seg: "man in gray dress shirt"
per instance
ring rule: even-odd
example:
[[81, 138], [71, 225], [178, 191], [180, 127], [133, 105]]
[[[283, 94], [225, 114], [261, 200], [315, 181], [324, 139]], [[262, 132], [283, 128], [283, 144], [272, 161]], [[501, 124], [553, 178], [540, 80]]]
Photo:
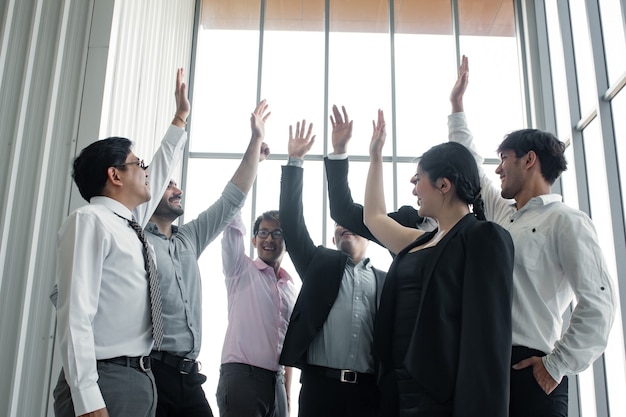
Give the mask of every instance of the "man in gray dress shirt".
[[179, 227], [172, 224], [183, 212], [181, 201], [182, 191], [175, 182], [171, 181], [145, 230], [148, 239], [155, 249], [163, 305], [164, 335], [161, 351], [152, 351], [153, 368], [158, 394], [157, 416], [213, 416], [201, 386], [207, 378], [199, 372], [197, 360], [201, 344], [201, 292], [200, 273], [197, 260], [207, 245], [219, 235], [232, 218], [241, 208], [256, 176], [258, 163], [269, 155], [269, 148], [264, 142], [264, 124], [269, 115], [264, 99], [257, 106], [251, 117], [252, 137], [240, 165], [217, 201], [195, 219]]
[[301, 386], [299, 401], [299, 417], [372, 417], [378, 415], [379, 401], [372, 350], [374, 319], [386, 273], [373, 267], [366, 255], [368, 241], [340, 225], [335, 226], [333, 242], [337, 250], [314, 245], [305, 223], [303, 199], [304, 157], [313, 144], [312, 125], [305, 129], [306, 122], [296, 124], [295, 137], [291, 126], [288, 147], [289, 161], [282, 169], [280, 203], [280, 218], [287, 250], [303, 284], [291, 317], [280, 358], [280, 364], [301, 368]]

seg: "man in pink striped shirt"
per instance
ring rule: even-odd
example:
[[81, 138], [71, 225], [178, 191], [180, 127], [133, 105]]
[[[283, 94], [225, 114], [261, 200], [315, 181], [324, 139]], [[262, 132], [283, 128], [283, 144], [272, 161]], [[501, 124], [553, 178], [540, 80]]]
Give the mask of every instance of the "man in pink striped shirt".
[[289, 321], [297, 295], [297, 291], [291, 276], [280, 266], [285, 252], [285, 246], [277, 210], [264, 213], [256, 219], [253, 229], [253, 242], [259, 257], [253, 260], [245, 254], [245, 229], [239, 213], [224, 230], [222, 241], [222, 257], [228, 297], [228, 324], [222, 352], [220, 375], [216, 396], [221, 417], [287, 417], [287, 394], [290, 381], [290, 368], [284, 373], [282, 366], [278, 363]]

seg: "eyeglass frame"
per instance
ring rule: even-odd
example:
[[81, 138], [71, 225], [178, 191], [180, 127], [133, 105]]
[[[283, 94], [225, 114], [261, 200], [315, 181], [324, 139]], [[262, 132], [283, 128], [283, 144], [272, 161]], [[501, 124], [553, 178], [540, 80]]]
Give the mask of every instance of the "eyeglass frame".
[[140, 167], [141, 169], [145, 171], [150, 166], [145, 164], [143, 159], [137, 159], [136, 161], [130, 162], [126, 162], [122, 164], [119, 164], [113, 165], [113, 167], [118, 168], [125, 167], [128, 165], [136, 165]]
[[[284, 240], [284, 235], [282, 229], [275, 229], [271, 231], [270, 231], [266, 229], [261, 229], [256, 232], [254, 236], [257, 237], [261, 237], [259, 238], [265, 239], [271, 235], [272, 235], [272, 238], [277, 240], [279, 239]], [[279, 237], [275, 236], [275, 232], [279, 234]], [[261, 235], [261, 233], [265, 235], [265, 236]]]

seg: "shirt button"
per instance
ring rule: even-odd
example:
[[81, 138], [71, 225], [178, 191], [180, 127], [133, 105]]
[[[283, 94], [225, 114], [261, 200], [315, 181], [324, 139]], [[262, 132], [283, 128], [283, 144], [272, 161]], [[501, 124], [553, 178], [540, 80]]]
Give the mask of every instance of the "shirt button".
[[356, 319], [357, 318], [360, 316], [357, 314], [354, 315]]
[[358, 336], [355, 334], [353, 334], [353, 338], [356, 338]]
[[357, 296], [354, 298], [357, 300], [359, 300], [359, 297]]

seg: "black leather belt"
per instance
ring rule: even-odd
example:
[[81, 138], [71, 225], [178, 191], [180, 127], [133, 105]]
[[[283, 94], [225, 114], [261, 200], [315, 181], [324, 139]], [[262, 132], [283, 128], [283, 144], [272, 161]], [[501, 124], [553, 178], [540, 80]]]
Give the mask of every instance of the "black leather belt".
[[262, 377], [272, 378], [276, 378], [282, 375], [282, 369], [278, 371], [274, 371], [252, 365], [241, 363], [222, 363], [221, 366], [221, 370], [229, 370], [242, 371], [258, 375]]
[[148, 356], [140, 356], [136, 357], [120, 356], [121, 357], [107, 358], [109, 359], [98, 360], [98, 362], [109, 363], [115, 364], [123, 366], [130, 367], [142, 370], [144, 373], [151, 369], [151, 358]]
[[375, 377], [373, 374], [361, 373], [355, 371], [330, 368], [312, 365], [308, 365], [303, 369], [305, 372], [309, 372], [345, 383], [355, 384], [360, 383], [375, 383]]
[[195, 374], [199, 372], [198, 361], [191, 359], [184, 358], [173, 355], [167, 352], [161, 351], [151, 351], [150, 357], [171, 367], [175, 369], [182, 374]]

